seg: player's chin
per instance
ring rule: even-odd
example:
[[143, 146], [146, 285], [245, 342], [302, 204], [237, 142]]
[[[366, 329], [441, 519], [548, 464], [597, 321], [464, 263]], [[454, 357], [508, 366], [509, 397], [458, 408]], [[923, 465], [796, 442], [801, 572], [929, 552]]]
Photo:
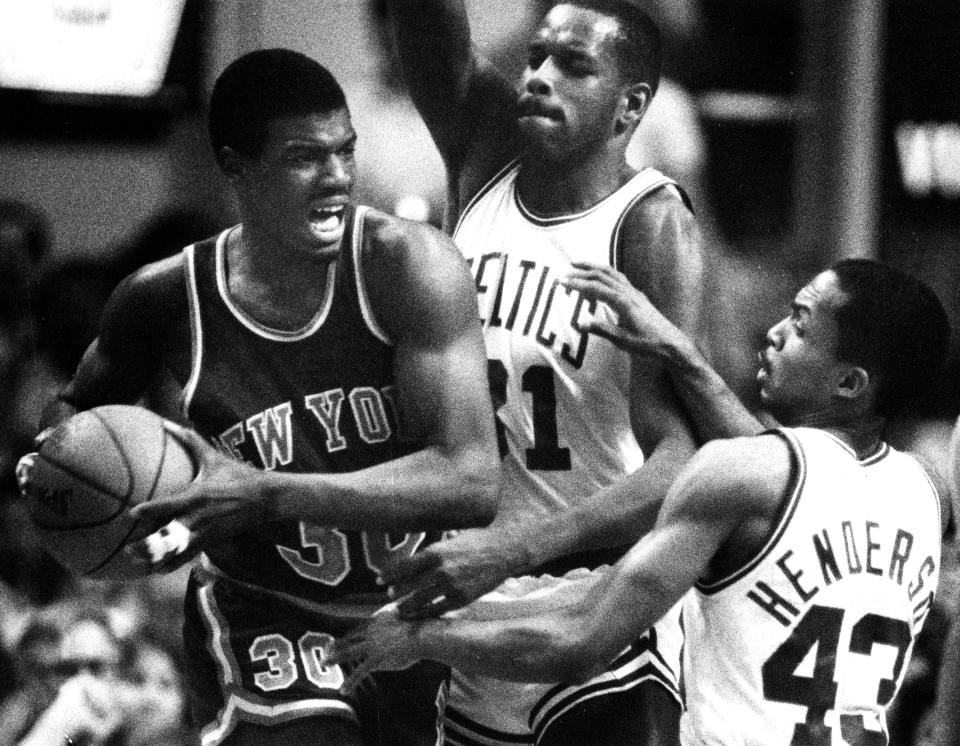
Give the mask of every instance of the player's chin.
[[522, 147], [525, 153], [551, 160], [558, 160], [567, 156], [569, 148], [565, 138], [562, 122], [546, 117], [519, 117], [518, 122], [518, 129]]

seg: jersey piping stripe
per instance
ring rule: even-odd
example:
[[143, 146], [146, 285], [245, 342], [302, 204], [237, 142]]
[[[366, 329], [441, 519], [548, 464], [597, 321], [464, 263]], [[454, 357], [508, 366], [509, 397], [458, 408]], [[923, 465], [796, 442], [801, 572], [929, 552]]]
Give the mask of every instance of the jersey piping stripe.
[[326, 273], [324, 295], [322, 303], [313, 318], [301, 329], [291, 331], [274, 329], [258, 322], [234, 303], [229, 293], [226, 266], [226, 238], [237, 226], [220, 234], [216, 242], [216, 256], [215, 260], [217, 289], [221, 299], [234, 317], [250, 331], [264, 338], [280, 342], [296, 342], [306, 339], [322, 326], [332, 306], [337, 268], [337, 261], [332, 261], [329, 265]]
[[304, 717], [333, 716], [350, 719], [356, 721], [356, 717], [351, 707], [342, 701], [321, 699], [296, 701], [277, 706], [269, 706], [250, 701], [232, 692], [215, 726], [211, 724], [201, 732], [201, 746], [218, 746], [233, 730], [242, 721], [265, 725], [282, 723]]
[[930, 488], [935, 506], [937, 521], [937, 525], [942, 527], [943, 523], [942, 508], [942, 502], [939, 490], [922, 463], [917, 462], [917, 466]]
[[820, 432], [835, 443], [849, 454], [861, 466], [868, 466], [876, 463], [880, 461], [890, 453], [890, 446], [881, 440], [875, 450], [863, 457], [859, 457], [854, 449], [847, 443], [829, 431], [823, 430]]
[[540, 730], [545, 720], [553, 720], [557, 716], [549, 714], [559, 706], [584, 698], [592, 692], [623, 691], [648, 678], [655, 677], [674, 697], [678, 703], [682, 703], [676, 674], [662, 656], [657, 646], [655, 628], [650, 628], [650, 636], [635, 641], [608, 666], [607, 670], [581, 685], [560, 684], [547, 691], [530, 711], [529, 719], [531, 730]]
[[203, 334], [200, 311], [199, 293], [197, 283], [195, 260], [196, 243], [184, 248], [184, 266], [188, 296], [189, 314], [191, 333], [191, 372], [181, 396], [182, 415], [189, 421], [188, 411], [197, 387], [202, 367]]
[[[460, 742], [469, 746], [508, 746], [518, 744], [533, 744], [533, 739], [530, 735], [512, 733], [497, 730], [473, 721], [462, 713], [448, 705], [445, 710], [444, 717], [444, 730], [446, 738], [445, 742], [451, 744]], [[455, 736], [458, 740], [453, 740], [450, 736]]]
[[805, 481], [807, 472], [806, 461], [801, 446], [792, 434], [784, 430], [772, 430], [767, 433], [778, 435], [786, 441], [794, 458], [796, 470], [787, 506], [775, 530], [755, 557], [738, 570], [723, 578], [712, 583], [697, 582], [694, 587], [700, 592], [706, 595], [712, 595], [730, 586], [747, 575], [760, 564], [763, 560], [774, 548], [786, 530], [796, 510]]
[[370, 302], [365, 283], [362, 270], [362, 255], [364, 219], [367, 209], [364, 205], [355, 207], [353, 234], [351, 245], [354, 272], [361, 314], [368, 328], [372, 334], [385, 344], [392, 345], [392, 341], [377, 321]]
[[[524, 206], [519, 194], [519, 190], [515, 183], [513, 190], [514, 201], [521, 214], [531, 223], [543, 227], [551, 227], [573, 221], [586, 216], [598, 210], [617, 195], [621, 190], [625, 190], [635, 182], [650, 178], [655, 172], [650, 168], [644, 168], [633, 176], [624, 184], [595, 204], [581, 211], [555, 216], [548, 217], [538, 216]], [[642, 196], [648, 194], [652, 187], [647, 187], [640, 190]], [[658, 174], [656, 180], [658, 187], [662, 176]], [[665, 183], [669, 183], [670, 180], [663, 177]]]
[[459, 216], [452, 235], [455, 237], [467, 215], [478, 202], [502, 180], [510, 171], [519, 166], [519, 159], [515, 158], [509, 162], [504, 166], [491, 178], [481, 188], [469, 201]]
[[[635, 205], [650, 194], [660, 188], [668, 186], [677, 186], [673, 180], [661, 175], [662, 177], [655, 180], [631, 199], [624, 208], [617, 220], [611, 235], [609, 265], [617, 270], [622, 271], [620, 264], [619, 240], [622, 228], [627, 216]], [[651, 169], [644, 169], [635, 178], [647, 173]], [[677, 197], [682, 199], [676, 190]]]
[[559, 702], [544, 710], [539, 720], [531, 725], [536, 741], [540, 739], [549, 727], [559, 718], [575, 707], [593, 698], [624, 692], [645, 683], [651, 683], [662, 687], [669, 692], [677, 704], [678, 708], [682, 708], [682, 700], [674, 681], [651, 663], [647, 663], [628, 676], [604, 682], [600, 682], [591, 686], [576, 690]]
[[[198, 604], [204, 625], [207, 629], [207, 648], [213, 657], [217, 668], [221, 691], [229, 693], [225, 705], [219, 712], [215, 721], [207, 724], [202, 728], [201, 739], [203, 746], [215, 746], [228, 736], [241, 720], [265, 724], [283, 722], [302, 717], [321, 715], [334, 715], [356, 719], [355, 713], [350, 705], [337, 699], [318, 698], [274, 704], [238, 689], [242, 684], [240, 669], [232, 650], [225, 640], [229, 638], [229, 625], [217, 605], [211, 582], [197, 588]], [[203, 553], [200, 562], [209, 572], [217, 572], [215, 567]]]

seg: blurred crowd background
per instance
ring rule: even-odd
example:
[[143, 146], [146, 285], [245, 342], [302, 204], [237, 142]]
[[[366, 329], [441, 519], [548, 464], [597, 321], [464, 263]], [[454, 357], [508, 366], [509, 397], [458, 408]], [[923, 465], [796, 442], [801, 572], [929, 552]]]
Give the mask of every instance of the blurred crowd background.
[[[174, 41], [160, 90], [145, 97], [25, 89], [5, 82], [12, 56], [0, 52], [0, 501], [0, 746], [17, 743], [56, 725], [58, 710], [105, 686], [119, 709], [99, 717], [98, 744], [186, 744], [179, 639], [184, 573], [131, 584], [84, 581], [67, 575], [39, 549], [15, 489], [12, 466], [31, 445], [43, 402], [68, 378], [92, 338], [109, 291], [129, 271], [232, 224], [235, 212], [206, 143], [204, 102], [218, 72], [238, 54], [260, 47], [285, 46], [307, 53], [328, 66], [345, 86], [359, 136], [357, 200], [398, 214], [439, 224], [444, 194], [442, 164], [398, 77], [382, 0], [156, 0], [147, 5], [175, 7]], [[650, 0], [644, 4], [662, 27], [666, 42], [664, 81], [628, 155], [635, 165], [653, 165], [677, 179], [693, 196], [711, 258], [703, 295], [716, 344], [710, 353], [720, 370], [748, 400], [753, 394], [754, 356], [770, 323], [781, 317], [796, 287], [839, 256], [875, 256], [920, 275], [935, 288], [949, 312], [955, 329], [949, 370], [937, 392], [909, 419], [894, 423], [889, 440], [941, 462], [960, 407], [960, 48], [960, 5], [951, 0]], [[894, 744], [923, 743], [923, 718], [933, 693], [943, 636], [958, 607], [957, 553], [950, 537], [940, 593], [894, 716]], [[520, 74], [531, 27], [549, 4], [543, 0], [467, 0], [476, 38], [485, 53], [508, 71]], [[110, 18], [111, 0], [8, 0], [6, 13], [19, 4], [48, 8], [54, 23], [95, 24]]]

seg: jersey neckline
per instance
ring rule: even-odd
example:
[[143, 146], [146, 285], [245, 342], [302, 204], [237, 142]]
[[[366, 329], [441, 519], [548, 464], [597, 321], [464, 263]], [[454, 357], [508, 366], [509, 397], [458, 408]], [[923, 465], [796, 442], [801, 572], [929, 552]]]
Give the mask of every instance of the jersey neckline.
[[541, 227], [551, 227], [574, 221], [587, 216], [603, 207], [607, 203], [612, 200], [621, 192], [653, 169], [649, 167], [645, 167], [639, 170], [625, 182], [609, 194], [593, 205], [580, 211], [553, 216], [539, 216], [523, 204], [517, 183], [520, 170], [520, 164], [518, 160], [514, 166], [512, 189], [514, 203], [523, 217], [532, 224]]
[[217, 287], [219, 296], [234, 318], [252, 332], [260, 336], [274, 341], [289, 342], [301, 341], [316, 332], [324, 324], [332, 305], [339, 258], [330, 262], [326, 275], [323, 299], [312, 319], [298, 329], [289, 330], [274, 328], [262, 323], [247, 313], [234, 301], [229, 292], [226, 261], [226, 245], [229, 235], [240, 227], [239, 224], [223, 231], [217, 238], [215, 250], [215, 266]]

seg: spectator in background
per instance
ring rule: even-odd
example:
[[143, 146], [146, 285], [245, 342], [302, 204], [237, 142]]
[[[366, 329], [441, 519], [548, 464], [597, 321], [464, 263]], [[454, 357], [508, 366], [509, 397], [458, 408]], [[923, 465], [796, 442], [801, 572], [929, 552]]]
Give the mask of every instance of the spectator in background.
[[184, 746], [192, 739], [184, 724], [184, 697], [179, 673], [171, 653], [148, 638], [121, 639], [112, 628], [107, 610], [74, 599], [37, 610], [14, 650], [18, 689], [0, 706], [0, 743], [34, 746], [75, 742], [91, 746]]

